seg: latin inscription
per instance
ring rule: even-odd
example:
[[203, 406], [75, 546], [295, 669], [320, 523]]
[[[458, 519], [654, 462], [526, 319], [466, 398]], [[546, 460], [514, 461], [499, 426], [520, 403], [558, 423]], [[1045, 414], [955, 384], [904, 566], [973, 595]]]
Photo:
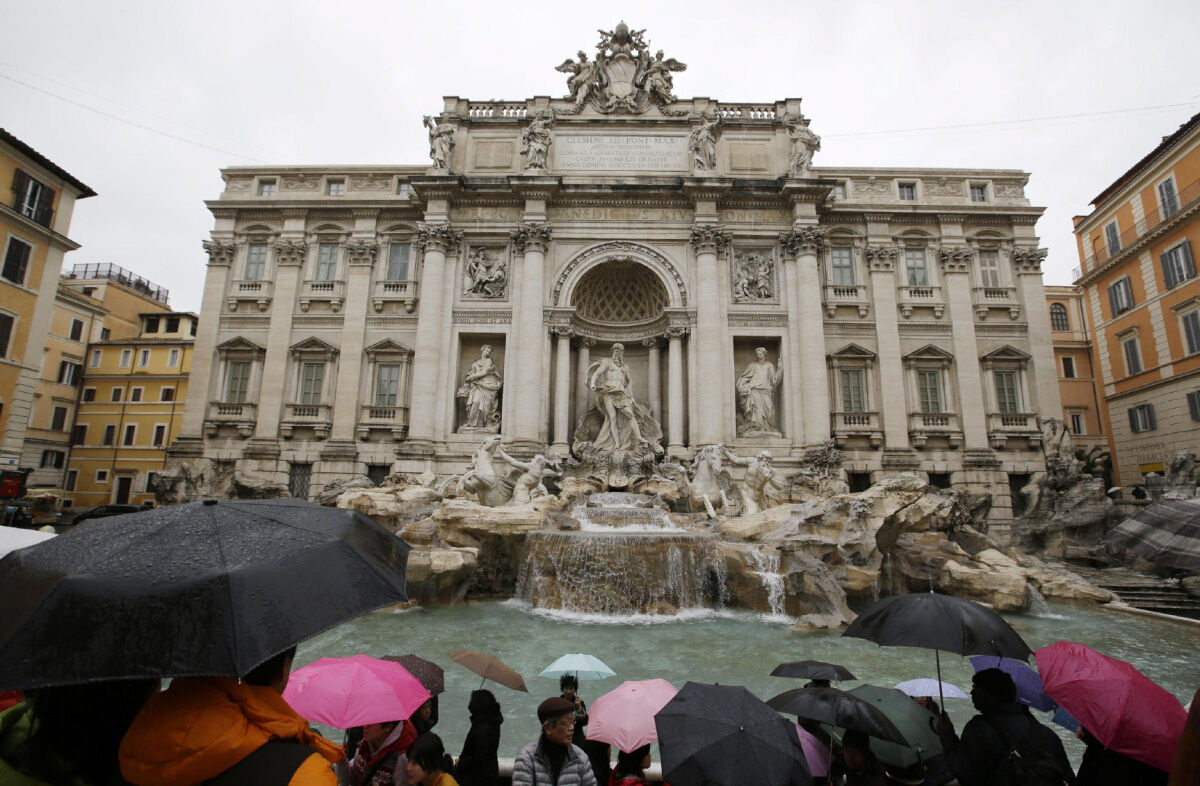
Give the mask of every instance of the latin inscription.
[[645, 136], [582, 134], [557, 135], [554, 141], [554, 169], [559, 170], [600, 171], [688, 171], [686, 138], [682, 136]]
[[606, 207], [556, 207], [548, 209], [548, 218], [552, 221], [574, 221], [601, 220], [679, 222], [690, 222], [692, 218], [692, 211], [680, 208]]

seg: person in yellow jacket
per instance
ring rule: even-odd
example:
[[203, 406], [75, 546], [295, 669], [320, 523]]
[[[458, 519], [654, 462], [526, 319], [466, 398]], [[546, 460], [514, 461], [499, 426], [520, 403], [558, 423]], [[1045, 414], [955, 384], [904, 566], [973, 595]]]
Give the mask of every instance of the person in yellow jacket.
[[295, 652], [294, 647], [255, 668], [242, 681], [221, 677], [175, 678], [168, 689], [152, 698], [136, 717], [120, 745], [119, 758], [122, 776], [134, 786], [189, 786], [206, 782], [215, 786], [336, 786], [337, 780], [330, 766], [345, 757], [340, 746], [318, 735], [281, 697], [288, 680]]

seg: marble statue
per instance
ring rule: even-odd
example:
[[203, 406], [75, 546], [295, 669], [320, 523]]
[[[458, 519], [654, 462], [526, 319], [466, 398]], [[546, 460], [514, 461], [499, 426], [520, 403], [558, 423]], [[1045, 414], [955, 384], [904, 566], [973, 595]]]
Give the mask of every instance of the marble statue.
[[458, 485], [461, 492], [467, 494], [473, 494], [481, 505], [496, 507], [504, 504], [511, 499], [513, 484], [496, 470], [495, 463], [500, 447], [501, 436], [495, 435], [484, 440], [475, 450], [467, 470], [459, 480]]
[[553, 113], [546, 111], [537, 113], [529, 125], [522, 133], [522, 152], [526, 157], [525, 169], [546, 169], [547, 155], [552, 141], [551, 132], [554, 118]]
[[743, 515], [753, 514], [787, 501], [787, 489], [786, 480], [773, 465], [773, 455], [767, 450], [760, 451], [755, 457], [743, 458], [726, 448], [722, 448], [724, 457], [730, 464], [746, 467], [746, 472], [740, 488]]
[[710, 519], [716, 519], [718, 505], [723, 514], [728, 515], [734, 511], [728, 496], [734, 489], [732, 478], [722, 462], [727, 452], [723, 444], [708, 445], [698, 452], [692, 462], [690, 475], [685, 491], [693, 511], [702, 506]]
[[435, 122], [431, 116], [424, 116], [424, 125], [429, 129], [430, 156], [436, 169], [447, 169], [455, 144], [454, 135], [456, 130], [453, 124]]
[[615, 451], [626, 450], [647, 444], [648, 440], [642, 435], [636, 412], [637, 405], [631, 390], [632, 378], [623, 359], [624, 345], [617, 343], [612, 345], [611, 356], [591, 365], [588, 374], [588, 386], [594, 393], [598, 408], [603, 412], [603, 422], [600, 434], [594, 443], [598, 448]]
[[1056, 454], [1073, 455], [1072, 444], [1069, 431], [1061, 419], [1051, 417], [1039, 420], [1042, 432], [1042, 449], [1046, 457]]
[[586, 53], [581, 50], [577, 52], [578, 61], [568, 59], [554, 69], [561, 72], [571, 74], [567, 81], [568, 91], [568, 99], [574, 102], [576, 111], [580, 110], [594, 90], [599, 87], [599, 80], [601, 72], [599, 71], [600, 61], [590, 62]]
[[672, 72], [678, 72], [686, 70], [687, 66], [673, 58], [664, 60], [664, 51], [658, 50], [653, 60], [649, 56], [648, 50], [642, 50], [639, 60], [638, 72], [634, 80], [635, 85], [643, 89], [651, 96], [665, 104], [674, 103], [677, 99], [673, 92], [673, 81]]
[[694, 168], [698, 171], [710, 171], [716, 169], [716, 158], [715, 137], [719, 116], [711, 111], [700, 117], [700, 124], [693, 128], [689, 136], [688, 146], [693, 156]]
[[534, 498], [550, 495], [543, 483], [544, 477], [561, 477], [562, 473], [556, 467], [550, 468], [551, 460], [541, 454], [537, 454], [528, 462], [522, 462], [513, 458], [499, 448], [496, 455], [513, 467], [522, 471], [513, 483], [512, 496], [505, 506], [513, 506], [527, 504]]
[[492, 358], [493, 350], [490, 345], [482, 345], [479, 359], [473, 362], [464, 378], [457, 395], [466, 400], [466, 419], [458, 432], [498, 432], [500, 425], [500, 415], [498, 411], [499, 398], [503, 382], [501, 375]]
[[491, 299], [504, 297], [508, 279], [507, 263], [503, 255], [483, 248], [476, 248], [466, 263], [465, 276], [465, 294]]
[[775, 268], [774, 261], [769, 254], [750, 252], [748, 253], [738, 253], [735, 258], [734, 271], [733, 298], [735, 302], [750, 302], [774, 299]]
[[736, 385], [738, 404], [738, 435], [742, 436], [779, 433], [775, 405], [775, 392], [783, 377], [782, 363], [779, 368], [767, 360], [767, 349], [760, 347], [755, 350], [756, 360], [749, 363], [737, 380]]
[[790, 156], [788, 174], [792, 176], [801, 176], [809, 172], [811, 165], [813, 153], [820, 150], [820, 137], [810, 130], [808, 121], [798, 118], [794, 118], [786, 123], [788, 135], [792, 145]]

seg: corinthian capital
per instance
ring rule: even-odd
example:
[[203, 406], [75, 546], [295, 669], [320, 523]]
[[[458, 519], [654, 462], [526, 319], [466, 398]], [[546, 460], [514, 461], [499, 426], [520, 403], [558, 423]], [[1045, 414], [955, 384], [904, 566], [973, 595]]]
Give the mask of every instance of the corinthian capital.
[[898, 249], [893, 246], [868, 246], [864, 252], [864, 256], [867, 261], [869, 269], [873, 271], [893, 271], [895, 268], [895, 263], [898, 256]]
[[1049, 251], [1043, 248], [1034, 249], [1015, 249], [1012, 253], [1013, 262], [1018, 274], [1040, 274], [1042, 270], [1041, 266]]
[[279, 265], [300, 265], [304, 262], [307, 252], [308, 247], [306, 242], [299, 240], [283, 240], [278, 242], [274, 245], [276, 261]]
[[209, 258], [209, 266], [227, 266], [232, 263], [235, 247], [234, 243], [228, 243], [213, 241], [203, 241], [203, 247]]
[[454, 229], [446, 224], [428, 224], [423, 222], [418, 224], [416, 240], [416, 245], [423, 250], [435, 250], [445, 252], [457, 245], [461, 241], [462, 232]]
[[721, 224], [705, 224], [692, 226], [690, 241], [698, 253], [716, 253], [724, 249], [732, 241], [732, 235]]
[[820, 227], [814, 226], [810, 227], [798, 227], [779, 235], [779, 241], [786, 255], [794, 257], [804, 253], [815, 253], [822, 249], [826, 246], [826, 230]]
[[954, 247], [944, 246], [939, 248], [937, 254], [942, 273], [968, 273], [973, 253], [970, 248], [958, 246]]
[[543, 223], [527, 222], [519, 225], [510, 231], [510, 238], [520, 252], [532, 251], [539, 251], [544, 253], [547, 249], [552, 235], [550, 225]]
[[360, 239], [350, 239], [344, 244], [345, 254], [348, 264], [353, 265], [374, 265], [379, 249], [378, 243], [372, 240]]

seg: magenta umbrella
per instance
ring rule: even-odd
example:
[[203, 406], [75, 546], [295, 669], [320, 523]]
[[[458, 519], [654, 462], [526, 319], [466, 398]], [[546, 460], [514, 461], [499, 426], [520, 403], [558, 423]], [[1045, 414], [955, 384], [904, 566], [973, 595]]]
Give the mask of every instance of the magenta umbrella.
[[415, 677], [399, 664], [362, 655], [339, 658], [323, 658], [293, 672], [282, 696], [294, 710], [305, 719], [341, 729], [406, 719], [430, 698], [430, 694]]
[[654, 716], [679, 692], [672, 684], [662, 678], [640, 681], [626, 681], [613, 690], [595, 699], [589, 708], [589, 722], [586, 739], [609, 743], [628, 753], [658, 739]]
[[1076, 719], [1106, 747], [1164, 771], [1171, 771], [1174, 751], [1183, 732], [1186, 714], [1178, 699], [1126, 662], [1106, 656], [1082, 644], [1062, 641], [1034, 652], [1045, 693]]
[[831, 757], [831, 747], [827, 747], [816, 737], [797, 724], [796, 729], [810, 773], [814, 777], [828, 777]]

